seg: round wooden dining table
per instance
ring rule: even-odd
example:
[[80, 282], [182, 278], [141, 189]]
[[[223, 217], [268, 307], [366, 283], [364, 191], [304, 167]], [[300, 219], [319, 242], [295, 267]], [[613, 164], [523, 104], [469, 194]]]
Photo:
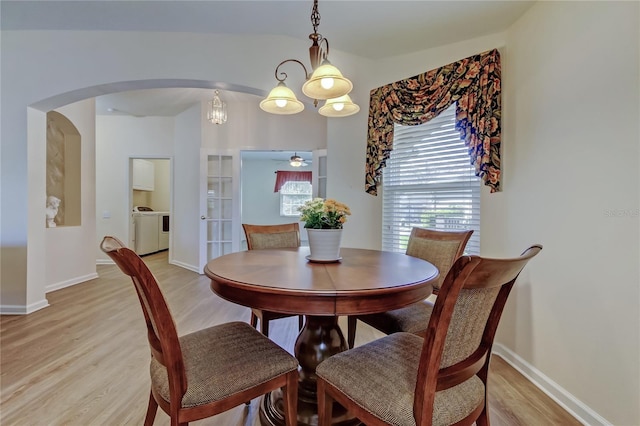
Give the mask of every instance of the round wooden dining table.
[[[428, 297], [432, 292], [432, 283], [438, 276], [439, 272], [436, 267], [427, 261], [400, 253], [361, 249], [341, 248], [341, 259], [335, 262], [317, 263], [308, 260], [308, 246], [296, 249], [251, 250], [228, 254], [209, 261], [203, 271], [211, 279], [211, 289], [222, 298], [240, 305], [281, 313], [305, 315], [305, 323], [296, 340], [294, 353], [300, 365], [298, 424], [305, 425], [317, 424], [316, 385], [315, 367], [323, 360], [348, 348], [338, 323], [338, 316], [377, 313], [400, 308]], [[274, 426], [284, 424], [283, 406], [279, 392], [265, 395], [260, 411], [261, 423]], [[357, 424], [341, 407], [335, 406], [332, 424], [344, 425]]]

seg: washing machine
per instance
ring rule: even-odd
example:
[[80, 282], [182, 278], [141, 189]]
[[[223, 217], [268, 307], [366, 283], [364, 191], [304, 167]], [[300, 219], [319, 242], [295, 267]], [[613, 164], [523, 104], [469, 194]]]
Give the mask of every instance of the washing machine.
[[139, 255], [143, 255], [158, 252], [158, 251], [168, 249], [169, 245], [169, 212], [157, 212], [148, 207], [140, 206], [135, 206], [133, 214], [135, 233], [135, 252]]

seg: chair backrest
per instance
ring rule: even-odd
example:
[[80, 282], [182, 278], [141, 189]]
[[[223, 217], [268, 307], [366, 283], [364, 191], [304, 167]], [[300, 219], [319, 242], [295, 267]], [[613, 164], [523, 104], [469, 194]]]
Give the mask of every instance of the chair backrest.
[[438, 279], [433, 284], [434, 292], [438, 292], [449, 270], [456, 260], [463, 255], [466, 245], [474, 230], [452, 231], [446, 231], [424, 228], [414, 227], [411, 232], [406, 250], [406, 254], [411, 256], [420, 258], [428, 261], [436, 266], [440, 272]]
[[270, 225], [262, 225], [242, 224], [247, 241], [248, 250], [260, 249], [281, 248], [294, 248], [300, 246], [300, 236], [299, 223], [293, 223]]
[[101, 244], [101, 249], [113, 260], [123, 273], [131, 277], [142, 308], [147, 327], [147, 334], [152, 356], [167, 369], [167, 373], [172, 401], [180, 401], [187, 388], [187, 381], [182, 354], [174, 321], [165, 299], [155, 278], [143, 260], [132, 250], [126, 247], [119, 239], [109, 236], [105, 236]]
[[527, 263], [542, 250], [542, 245], [533, 245], [516, 258], [504, 259], [493, 259], [476, 256], [465, 256], [458, 258], [446, 276], [434, 306], [425, 336], [417, 379], [414, 409], [417, 424], [422, 424], [423, 419], [431, 419], [436, 391], [447, 389], [463, 382], [477, 374], [486, 383], [490, 355], [495, 334], [506, 300], [518, 276]]

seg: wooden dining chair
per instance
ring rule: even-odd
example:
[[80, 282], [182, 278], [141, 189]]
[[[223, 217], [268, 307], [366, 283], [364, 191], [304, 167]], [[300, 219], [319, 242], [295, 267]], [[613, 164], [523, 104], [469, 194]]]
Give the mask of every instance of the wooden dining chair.
[[509, 294], [519, 274], [528, 262], [541, 251], [542, 245], [533, 245], [519, 257], [508, 259], [492, 259], [475, 256], [464, 256], [458, 259], [445, 277], [428, 323], [424, 338], [405, 332], [395, 333], [350, 350], [335, 355], [321, 362], [316, 369], [317, 379], [319, 426], [330, 425], [333, 401], [336, 401], [367, 425], [470, 425], [476, 422], [480, 426], [489, 426], [487, 382], [492, 345], [501, 314]]
[[[466, 246], [474, 230], [452, 231], [445, 231], [426, 228], [413, 227], [409, 237], [406, 254], [426, 260], [435, 265], [441, 274], [433, 284], [433, 293], [437, 295], [444, 279], [452, 265], [464, 252]], [[403, 308], [386, 312], [367, 315], [353, 316], [348, 316], [348, 334], [347, 338], [349, 349], [354, 347], [358, 319], [386, 334], [403, 331], [419, 334], [424, 332], [433, 308], [433, 303], [427, 299]]]
[[142, 259], [115, 237], [105, 236], [100, 247], [125, 274], [131, 277], [140, 302], [147, 327], [148, 340], [151, 351], [151, 390], [144, 425], [153, 425], [158, 406], [170, 416], [172, 425], [182, 425], [218, 414], [278, 388], [282, 388], [285, 402], [285, 421], [288, 426], [297, 425], [298, 364], [297, 359], [245, 322], [230, 322], [210, 327], [178, 337], [175, 324], [166, 302], [155, 278]]
[[[270, 225], [264, 225], [242, 224], [246, 237], [248, 250], [265, 249], [290, 248], [295, 248], [300, 246], [300, 236], [299, 223], [293, 223]], [[268, 311], [252, 308], [251, 319], [251, 325], [256, 328], [259, 320], [261, 332], [268, 337], [269, 329], [269, 324], [271, 320], [294, 316], [294, 314], [287, 314]], [[303, 317], [299, 315], [298, 320], [299, 330], [303, 328]]]

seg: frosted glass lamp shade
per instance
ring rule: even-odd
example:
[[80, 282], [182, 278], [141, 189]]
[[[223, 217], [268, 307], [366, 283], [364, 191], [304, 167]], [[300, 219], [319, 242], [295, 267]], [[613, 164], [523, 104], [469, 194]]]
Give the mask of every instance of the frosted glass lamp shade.
[[323, 100], [340, 97], [347, 94], [352, 90], [353, 86], [352, 82], [343, 76], [341, 72], [334, 66], [326, 60], [321, 65], [315, 69], [310, 78], [304, 84], [302, 88], [303, 93], [312, 99]]
[[260, 108], [269, 113], [286, 115], [291, 114], [295, 114], [304, 110], [304, 104], [298, 100], [292, 90], [287, 87], [283, 82], [279, 82], [277, 86], [269, 93], [268, 97], [260, 102]]
[[345, 95], [340, 97], [326, 100], [324, 105], [319, 109], [319, 113], [324, 116], [329, 117], [344, 117], [352, 115], [358, 112], [360, 108], [357, 104], [353, 103], [349, 95]]

